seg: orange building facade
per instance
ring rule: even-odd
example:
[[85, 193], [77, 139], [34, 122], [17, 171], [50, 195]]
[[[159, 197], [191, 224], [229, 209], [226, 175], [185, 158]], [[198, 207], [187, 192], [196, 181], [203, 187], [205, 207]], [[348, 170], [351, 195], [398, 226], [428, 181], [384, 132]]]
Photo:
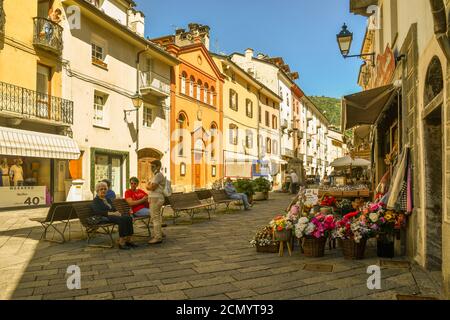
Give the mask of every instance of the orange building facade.
[[[210, 188], [214, 182], [223, 178], [222, 140], [223, 124], [223, 108], [222, 101], [224, 77], [212, 59], [207, 48], [208, 42], [192, 30], [193, 26], [189, 25], [191, 30], [183, 34], [177, 30], [177, 36], [170, 36], [151, 40], [165, 47], [167, 51], [176, 56], [181, 62], [178, 66], [174, 67], [171, 88], [171, 117], [170, 121], [171, 143], [171, 181], [173, 190], [187, 192], [204, 188]], [[190, 35], [191, 40], [182, 42], [179, 38], [186, 38], [186, 34]], [[193, 25], [199, 27], [203, 26]]]

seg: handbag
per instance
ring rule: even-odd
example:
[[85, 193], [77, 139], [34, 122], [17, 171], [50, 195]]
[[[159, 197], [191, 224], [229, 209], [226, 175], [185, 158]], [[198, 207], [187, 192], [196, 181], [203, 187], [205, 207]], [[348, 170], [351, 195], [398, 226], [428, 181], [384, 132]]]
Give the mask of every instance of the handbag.
[[86, 220], [89, 225], [98, 225], [104, 222], [105, 221], [103, 216], [91, 216], [86, 219]]

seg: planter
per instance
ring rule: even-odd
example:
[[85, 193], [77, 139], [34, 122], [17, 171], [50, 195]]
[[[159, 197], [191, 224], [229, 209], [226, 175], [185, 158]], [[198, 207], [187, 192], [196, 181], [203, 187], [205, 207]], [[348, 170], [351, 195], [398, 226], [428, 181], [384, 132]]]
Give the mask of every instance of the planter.
[[278, 253], [279, 251], [279, 242], [273, 241], [270, 245], [266, 246], [258, 246], [260, 245], [256, 244], [256, 251], [260, 253]]
[[312, 237], [307, 237], [303, 239], [303, 251], [305, 256], [308, 257], [323, 257], [325, 253], [326, 238], [325, 237], [317, 238], [319, 239]]
[[344, 258], [348, 260], [360, 260], [364, 259], [365, 250], [367, 241], [367, 239], [361, 239], [360, 243], [356, 243], [353, 239], [343, 239], [341, 242]]
[[275, 240], [280, 241], [290, 241], [290, 240], [292, 237], [292, 230], [284, 230], [282, 231], [275, 231], [274, 234]]
[[265, 192], [263, 193], [264, 195], [264, 200], [269, 200], [269, 192]]
[[254, 200], [257, 201], [262, 201], [266, 200], [265, 195], [263, 192], [256, 192], [254, 196]]

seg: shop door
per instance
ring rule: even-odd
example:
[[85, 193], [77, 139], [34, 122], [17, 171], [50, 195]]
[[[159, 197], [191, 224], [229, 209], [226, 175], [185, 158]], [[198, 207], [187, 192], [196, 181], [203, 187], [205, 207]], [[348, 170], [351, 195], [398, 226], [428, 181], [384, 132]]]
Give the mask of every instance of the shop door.
[[151, 162], [155, 160], [156, 159], [150, 158], [142, 158], [144, 159], [139, 159], [138, 172], [138, 178], [140, 182], [139, 188], [140, 188], [145, 191], [147, 190], [146, 188], [147, 184], [152, 180], [153, 174], [151, 171]]
[[122, 158], [120, 157], [112, 157], [111, 160], [111, 175], [110, 173], [111, 189], [119, 196], [123, 196], [122, 189]]
[[123, 195], [123, 183], [122, 157], [118, 156], [114, 156], [98, 154], [95, 157], [95, 184], [105, 179], [111, 180], [111, 187], [118, 197]]

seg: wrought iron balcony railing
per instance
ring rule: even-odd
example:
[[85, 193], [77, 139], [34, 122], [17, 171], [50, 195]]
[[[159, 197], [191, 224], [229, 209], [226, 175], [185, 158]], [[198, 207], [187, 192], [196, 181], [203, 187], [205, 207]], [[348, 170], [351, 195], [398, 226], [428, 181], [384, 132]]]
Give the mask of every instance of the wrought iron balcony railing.
[[33, 44], [45, 50], [47, 50], [60, 55], [62, 51], [63, 47], [63, 39], [62, 41], [63, 28], [56, 23], [48, 19], [39, 17], [34, 17], [34, 33]]
[[294, 151], [290, 149], [286, 148], [282, 148], [282, 156], [284, 156], [293, 158], [294, 156]]
[[47, 120], [69, 125], [73, 124], [73, 102], [68, 100], [52, 96], [21, 87], [6, 83], [0, 81], [0, 114], [5, 112], [14, 115], [20, 115], [24, 118]]
[[145, 95], [145, 91], [150, 91], [157, 95], [170, 96], [170, 80], [156, 73], [151, 71], [141, 72], [141, 90]]

